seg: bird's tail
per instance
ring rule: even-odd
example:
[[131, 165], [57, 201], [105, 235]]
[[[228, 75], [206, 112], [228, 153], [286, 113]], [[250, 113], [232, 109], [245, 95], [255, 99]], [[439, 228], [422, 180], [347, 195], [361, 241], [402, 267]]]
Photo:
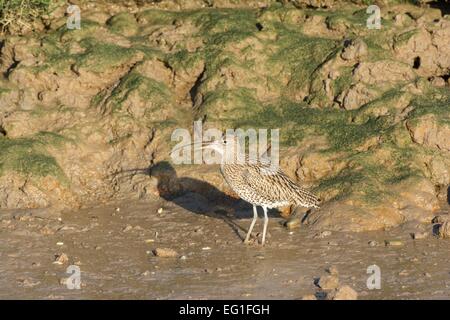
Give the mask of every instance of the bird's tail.
[[297, 185], [296, 186], [295, 191], [293, 195], [293, 199], [292, 199], [295, 204], [298, 205], [309, 208], [320, 208], [321, 199], [309, 191]]

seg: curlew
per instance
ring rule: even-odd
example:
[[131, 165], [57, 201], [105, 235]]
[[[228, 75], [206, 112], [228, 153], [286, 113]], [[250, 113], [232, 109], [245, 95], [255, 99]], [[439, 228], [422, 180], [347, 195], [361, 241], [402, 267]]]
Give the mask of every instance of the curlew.
[[[234, 135], [226, 135], [217, 140], [209, 142], [202, 142], [200, 149], [212, 149], [220, 155], [221, 159], [221, 172], [224, 178], [231, 188], [239, 197], [253, 205], [253, 218], [243, 243], [248, 244], [255, 224], [258, 217], [257, 210], [257, 206], [262, 207], [264, 214], [264, 223], [261, 244], [265, 244], [268, 222], [268, 209], [284, 207], [290, 205], [301, 206], [309, 208], [319, 208], [320, 199], [310, 192], [296, 183], [278, 168], [273, 168], [267, 160], [261, 159], [254, 161], [250, 161], [247, 155], [244, 161], [236, 161], [234, 152], [226, 152], [229, 150], [236, 150], [235, 147], [239, 142], [238, 136]], [[234, 145], [230, 147], [230, 142]]]

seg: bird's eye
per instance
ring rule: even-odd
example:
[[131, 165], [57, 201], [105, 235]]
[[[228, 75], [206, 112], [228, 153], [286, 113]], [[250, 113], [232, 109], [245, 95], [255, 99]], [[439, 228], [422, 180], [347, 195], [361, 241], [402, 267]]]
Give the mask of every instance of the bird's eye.
[[225, 140], [222, 142], [225, 144], [228, 142]]

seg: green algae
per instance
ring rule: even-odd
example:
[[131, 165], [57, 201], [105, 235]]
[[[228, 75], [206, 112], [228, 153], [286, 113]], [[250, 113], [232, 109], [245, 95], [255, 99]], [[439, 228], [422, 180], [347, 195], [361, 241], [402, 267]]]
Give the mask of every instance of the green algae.
[[67, 183], [67, 178], [53, 156], [49, 155], [45, 148], [50, 145], [56, 146], [63, 138], [54, 133], [42, 132], [33, 137], [27, 138], [10, 139], [5, 137], [0, 137], [0, 176], [9, 171], [13, 171], [26, 176], [38, 178], [49, 176], [53, 176], [63, 183]]

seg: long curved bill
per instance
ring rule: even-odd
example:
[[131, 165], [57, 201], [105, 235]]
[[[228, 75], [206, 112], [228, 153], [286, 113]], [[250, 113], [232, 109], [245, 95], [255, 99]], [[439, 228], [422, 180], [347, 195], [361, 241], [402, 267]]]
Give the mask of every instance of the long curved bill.
[[194, 146], [194, 151], [197, 150], [202, 150], [206, 148], [211, 145], [212, 142], [210, 141], [207, 142], [203, 141], [201, 142], [191, 142], [193, 143], [183, 145], [171, 150], [170, 154], [172, 154], [177, 151], [181, 149], [183, 149], [187, 147], [191, 147]]

